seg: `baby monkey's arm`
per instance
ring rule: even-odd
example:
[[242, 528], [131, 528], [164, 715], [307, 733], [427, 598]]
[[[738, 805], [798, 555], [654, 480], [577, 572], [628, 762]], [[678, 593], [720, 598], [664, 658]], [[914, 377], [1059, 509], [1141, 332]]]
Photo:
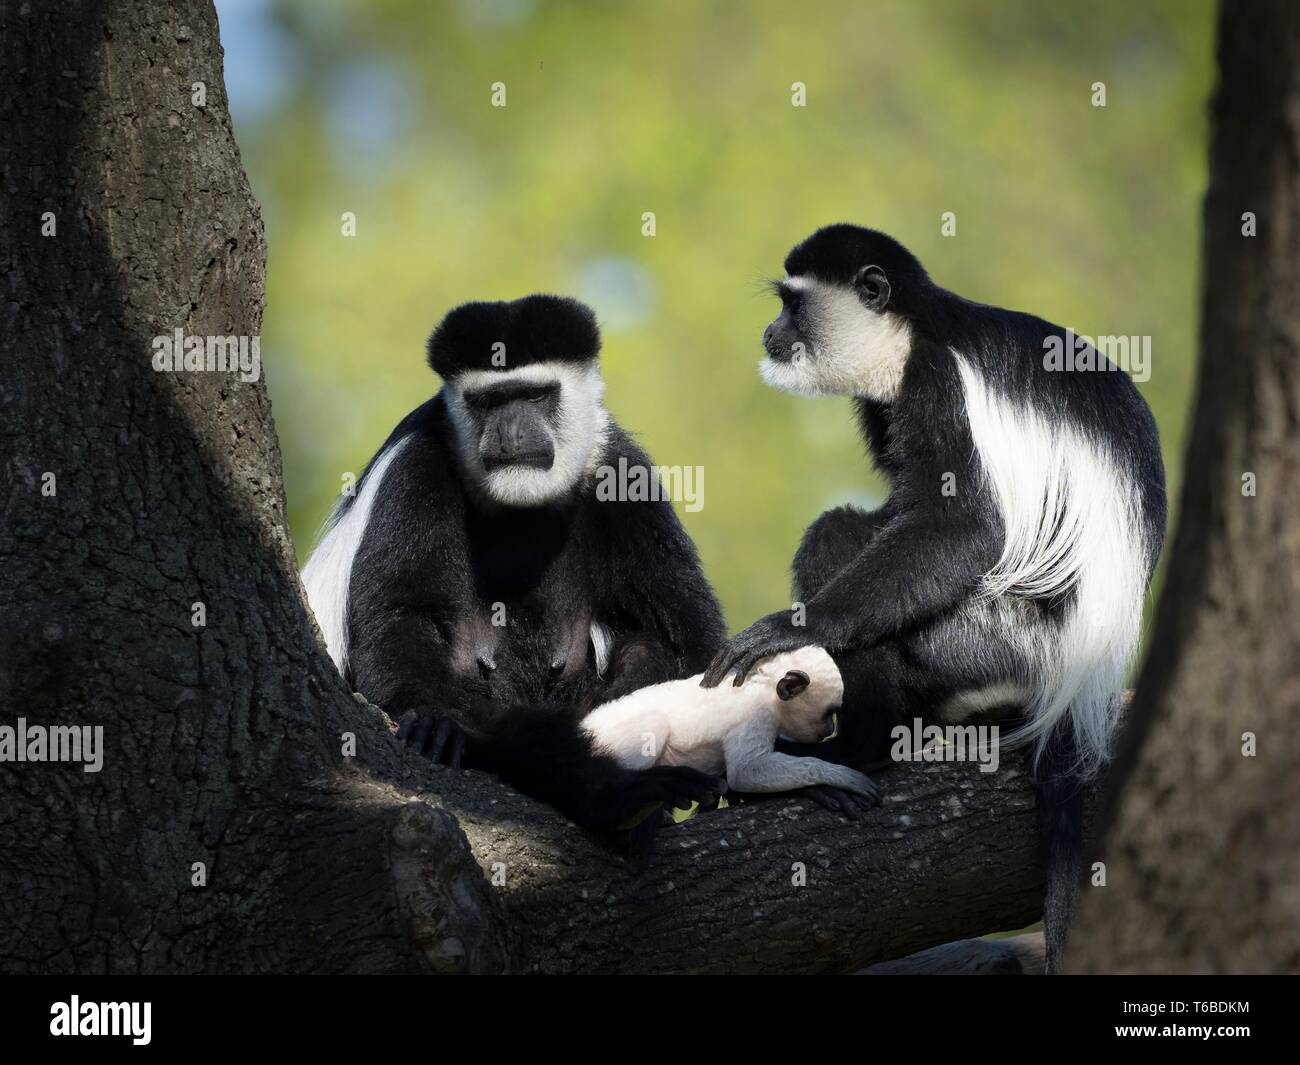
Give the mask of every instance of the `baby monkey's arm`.
[[775, 752], [772, 748], [776, 736], [770, 720], [756, 720], [730, 732], [723, 742], [728, 786], [735, 791], [758, 793], [781, 792], [822, 785], [844, 789], [877, 801], [880, 795], [878, 786], [867, 776], [846, 766], [830, 763], [817, 758], [792, 756]]

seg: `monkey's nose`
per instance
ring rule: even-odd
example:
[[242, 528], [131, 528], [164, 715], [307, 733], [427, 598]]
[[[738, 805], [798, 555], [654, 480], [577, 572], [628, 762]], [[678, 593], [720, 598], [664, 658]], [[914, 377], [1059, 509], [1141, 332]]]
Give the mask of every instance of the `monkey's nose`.
[[770, 343], [774, 330], [773, 325], [769, 324], [766, 328], [763, 335], [762, 340], [765, 347]]

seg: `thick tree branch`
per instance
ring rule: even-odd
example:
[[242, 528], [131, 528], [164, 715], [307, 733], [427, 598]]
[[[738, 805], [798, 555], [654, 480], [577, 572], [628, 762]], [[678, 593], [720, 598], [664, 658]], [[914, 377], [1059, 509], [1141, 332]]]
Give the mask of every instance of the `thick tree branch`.
[[431, 773], [432, 800], [456, 817], [485, 873], [496, 885], [509, 938], [512, 971], [577, 972], [844, 972], [956, 939], [1024, 926], [1042, 916], [1035, 799], [1026, 767], [1006, 759], [997, 773], [982, 773], [974, 763], [901, 764], [878, 775], [887, 796], [880, 808], [854, 823], [797, 797], [779, 797], [706, 814], [661, 831], [654, 856], [643, 866], [487, 775], [427, 767], [418, 759], [406, 758], [390, 778], [415, 783]]
[[[708, 814], [664, 832], [651, 871], [640, 876], [565, 845], [574, 862], [559, 879], [545, 875], [526, 836], [485, 827], [469, 815], [460, 819], [477, 854], [517, 865], [520, 882], [502, 892], [513, 934], [515, 967], [584, 972], [843, 972], [957, 938], [1024, 926], [1041, 915], [1033, 791], [1023, 770], [983, 775], [971, 764], [905, 766], [880, 776], [888, 795], [881, 807], [856, 824], [793, 797]], [[798, 870], [806, 870], [806, 885], [796, 886]]]

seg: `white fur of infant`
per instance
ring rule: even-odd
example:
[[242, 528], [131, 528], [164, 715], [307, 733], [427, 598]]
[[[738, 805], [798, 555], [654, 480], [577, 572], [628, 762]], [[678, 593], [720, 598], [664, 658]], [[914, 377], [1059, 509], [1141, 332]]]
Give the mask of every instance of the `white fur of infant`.
[[711, 689], [700, 688], [701, 675], [647, 687], [596, 708], [581, 721], [597, 751], [612, 756], [625, 768], [644, 769], [654, 765], [685, 766], [710, 774], [725, 773], [729, 789], [744, 792], [778, 792], [825, 784], [877, 799], [880, 791], [867, 776], [850, 768], [811, 757], [790, 756], [773, 750], [778, 735], [801, 743], [818, 743], [834, 731], [834, 712], [843, 700], [843, 682], [836, 664], [822, 647], [809, 646], [764, 659], [739, 688], [728, 682]]

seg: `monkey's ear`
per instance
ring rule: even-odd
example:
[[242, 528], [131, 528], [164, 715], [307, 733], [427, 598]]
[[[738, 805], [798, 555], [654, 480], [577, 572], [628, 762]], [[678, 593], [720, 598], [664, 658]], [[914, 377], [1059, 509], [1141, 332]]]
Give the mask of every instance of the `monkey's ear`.
[[883, 270], [876, 265], [868, 265], [859, 270], [854, 280], [854, 285], [866, 305], [876, 311], [883, 311], [889, 302], [892, 288]]
[[810, 683], [810, 678], [806, 673], [796, 670], [790, 670], [778, 681], [776, 689], [779, 698], [783, 701], [791, 700], [807, 689]]

